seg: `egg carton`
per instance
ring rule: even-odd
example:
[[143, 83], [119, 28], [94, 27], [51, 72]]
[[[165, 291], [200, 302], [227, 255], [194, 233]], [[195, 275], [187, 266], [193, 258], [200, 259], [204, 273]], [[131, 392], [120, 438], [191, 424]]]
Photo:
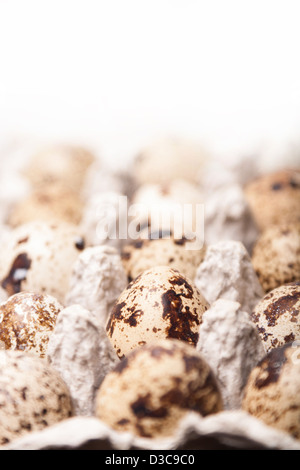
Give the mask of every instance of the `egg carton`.
[[[194, 412], [187, 413], [173, 436], [159, 440], [140, 438], [128, 433], [116, 432], [94, 416], [95, 393], [107, 374], [115, 367], [119, 359], [108, 338], [105, 326], [113, 305], [128, 284], [127, 278], [117, 249], [106, 245], [85, 248], [79, 255], [74, 265], [69, 289], [65, 301], [66, 306], [59, 314], [48, 344], [47, 357], [52, 366], [58, 371], [68, 387], [74, 404], [75, 416], [39, 432], [34, 432], [3, 447], [7, 449], [61, 449], [65, 448], [96, 449], [238, 449], [300, 449], [300, 443], [286, 434], [273, 429], [241, 410], [242, 393], [249, 373], [266, 352], [256, 328], [248, 313], [262, 296], [263, 292], [255, 274], [247, 251], [240, 242], [226, 241], [209, 246], [204, 259], [199, 266], [194, 280], [210, 303], [210, 307], [203, 315], [196, 349], [204, 355], [218, 379], [224, 403], [224, 411], [204, 418]], [[229, 258], [231, 262], [228, 272]]]
[[300, 443], [285, 433], [269, 427], [245, 412], [238, 410], [234, 411], [225, 411], [204, 418], [190, 411], [179, 424], [177, 430], [173, 436], [159, 440], [155, 439], [141, 438], [127, 432], [118, 432], [113, 430], [100, 420], [94, 417], [73, 417], [50, 427], [40, 432], [32, 433], [9, 444], [0, 448], [0, 450], [134, 450], [239, 450], [300, 450]]
[[[104, 450], [133, 450], [137, 449], [154, 450], [252, 449], [300, 450], [300, 442], [285, 433], [266, 425], [241, 409], [243, 391], [249, 372], [266, 353], [249, 314], [264, 294], [253, 268], [244, 241], [249, 249], [258, 235], [254, 226], [249, 227], [248, 209], [239, 187], [231, 183], [221, 186], [218, 200], [211, 199], [208, 213], [211, 220], [210, 242], [203, 261], [200, 265], [194, 279], [195, 284], [210, 304], [209, 314], [204, 313], [196, 349], [204, 355], [218, 379], [224, 402], [224, 411], [205, 417], [193, 412], [187, 412], [172, 436], [159, 439], [140, 438], [131, 433], [115, 431], [93, 414], [96, 391], [106, 376], [119, 361], [108, 339], [105, 328], [106, 321], [113, 304], [127, 285], [127, 278], [123, 270], [119, 254], [120, 246], [117, 241], [111, 247], [106, 243], [86, 248], [79, 254], [74, 265], [69, 290], [64, 300], [65, 307], [60, 313], [49, 341], [47, 359], [60, 374], [69, 388], [74, 406], [75, 416], [38, 432], [33, 432], [6, 445], [1, 450], [91, 449]], [[96, 205], [117, 200], [123, 192], [118, 192], [119, 178], [116, 183], [116, 192], [107, 191], [97, 195]], [[95, 233], [93, 222], [93, 201], [90, 194], [87, 198], [91, 216], [86, 213], [85, 226], [93, 225], [87, 232]], [[223, 242], [218, 242], [218, 236], [222, 232]], [[227, 219], [234, 220], [234, 224], [227, 224]], [[214, 217], [222, 212], [222, 217]], [[98, 285], [93, 282], [97, 277]], [[232, 207], [239, 207], [235, 212]], [[223, 204], [220, 212], [221, 200]]]
[[[128, 432], [115, 431], [94, 415], [95, 394], [104, 377], [120, 362], [106, 334], [105, 321], [111, 308], [111, 301], [117, 298], [127, 281], [120, 274], [121, 259], [113, 247], [102, 246], [86, 249], [80, 255], [74, 267], [72, 287], [67, 297], [69, 305], [60, 312], [48, 345], [48, 359], [52, 365], [60, 374], [69, 388], [74, 405], [75, 416], [38, 432], [33, 432], [2, 447], [3, 450], [25, 449], [36, 450], [56, 449], [109, 450], [158, 450], [245, 449], [261, 449], [300, 450], [300, 442], [286, 433], [266, 425], [262, 422], [241, 409], [241, 401], [246, 380], [254, 365], [266, 354], [255, 326], [242, 306], [249, 301], [240, 285], [239, 290], [234, 292], [226, 274], [224, 278], [223, 289], [224, 298], [218, 297], [218, 291], [215, 291], [216, 299], [212, 301], [210, 309], [204, 313], [196, 349], [206, 357], [218, 380], [224, 403], [224, 411], [205, 417], [193, 412], [188, 412], [178, 425], [173, 435], [167, 438], [153, 439], [138, 437]], [[83, 306], [84, 300], [77, 277], [78, 269], [85, 280], [84, 286], [89, 292], [87, 271], [93, 268], [92, 258], [96, 267], [102, 266], [103, 271], [98, 274], [103, 280], [106, 290], [84, 298], [90, 300], [89, 309]], [[247, 291], [256, 292], [257, 287], [256, 282], [247, 280]], [[244, 268], [249, 259], [242, 256]], [[101, 312], [96, 317], [95, 311]], [[244, 273], [243, 278], [248, 279]]]

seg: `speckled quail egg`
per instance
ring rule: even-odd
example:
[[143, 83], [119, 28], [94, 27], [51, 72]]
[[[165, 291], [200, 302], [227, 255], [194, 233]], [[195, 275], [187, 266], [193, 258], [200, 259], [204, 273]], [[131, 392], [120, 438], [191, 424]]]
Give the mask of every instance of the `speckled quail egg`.
[[258, 226], [262, 231], [274, 225], [288, 224], [300, 222], [300, 169], [284, 169], [263, 175], [248, 184], [245, 189], [245, 194], [253, 216]]
[[53, 184], [58, 183], [62, 184], [63, 186], [76, 192], [82, 189], [87, 171], [91, 165], [95, 161], [95, 157], [90, 150], [79, 146], [58, 144], [59, 145], [52, 145], [42, 148], [32, 156], [27, 167], [24, 172], [29, 181], [34, 188], [42, 187]]
[[6, 349], [13, 349], [25, 351], [29, 351], [45, 358], [45, 356], [50, 335], [55, 325], [57, 316], [63, 307], [55, 298], [49, 295], [44, 295], [27, 292], [22, 292], [12, 296], [5, 302], [0, 305], [0, 340]]
[[263, 232], [256, 242], [253, 248], [252, 259], [252, 263], [263, 289], [267, 292], [286, 283], [300, 281], [300, 224], [294, 224], [290, 225], [273, 226]]
[[66, 385], [56, 370], [51, 367], [46, 360], [30, 353], [18, 351], [6, 351], [0, 350], [0, 445], [4, 445], [31, 432], [35, 432], [40, 431], [65, 419], [67, 419], [73, 415], [73, 406], [69, 391]]
[[250, 373], [247, 384], [244, 391], [244, 395], [242, 403], [242, 408], [252, 415], [269, 425], [286, 432], [296, 439], [300, 439], [300, 342], [292, 342], [271, 350]]
[[153, 267], [160, 265], [164, 265], [176, 269], [191, 280], [195, 278], [196, 272], [198, 267], [203, 260], [205, 255], [205, 246], [191, 248], [189, 244], [194, 243], [184, 238], [175, 238], [173, 234], [168, 231], [162, 231], [155, 233], [148, 233], [147, 238], [140, 238], [127, 244], [122, 248], [121, 253], [122, 262], [128, 277], [128, 280], [131, 281], [143, 272]]
[[83, 212], [83, 203], [77, 193], [67, 189], [60, 184], [52, 184], [37, 189], [31, 192], [28, 196], [17, 203], [11, 210], [7, 220], [8, 225], [15, 227], [36, 220], [43, 220], [48, 222], [50, 220], [56, 221], [56, 220], [65, 222], [76, 225], [80, 223]]
[[78, 232], [77, 228], [71, 224], [59, 223], [48, 223], [40, 221], [35, 221], [18, 227], [12, 231], [9, 243], [2, 247], [0, 270], [1, 287], [5, 289], [9, 296], [22, 291], [29, 291], [41, 294], [49, 294], [56, 298], [59, 302], [63, 303], [67, 291], [69, 287], [69, 281], [73, 265], [84, 246], [84, 241]]
[[286, 284], [272, 290], [261, 299], [250, 316], [257, 327], [265, 348], [267, 352], [273, 348], [278, 347], [295, 340], [300, 340], [300, 282]]
[[196, 181], [203, 166], [208, 157], [208, 151], [200, 144], [187, 139], [166, 137], [155, 141], [143, 148], [134, 160], [133, 171], [135, 178], [139, 184], [150, 183], [162, 183], [171, 181], [177, 178], [182, 178], [191, 181]]
[[179, 422], [189, 410], [200, 413], [203, 417], [223, 410], [222, 397], [215, 377], [208, 363], [196, 349], [186, 343], [172, 339], [165, 339], [134, 350], [125, 358], [106, 376], [97, 393], [95, 415], [117, 431], [128, 431], [139, 436], [152, 438], [170, 436], [175, 432]]
[[202, 321], [203, 313], [209, 308], [209, 304], [194, 284], [178, 271], [167, 266], [158, 266], [145, 271], [132, 281], [121, 294], [110, 313], [106, 326], [107, 334], [119, 358], [125, 356], [133, 349], [147, 343], [161, 339], [171, 338], [184, 341], [193, 346], [197, 344], [199, 333], [199, 327]]

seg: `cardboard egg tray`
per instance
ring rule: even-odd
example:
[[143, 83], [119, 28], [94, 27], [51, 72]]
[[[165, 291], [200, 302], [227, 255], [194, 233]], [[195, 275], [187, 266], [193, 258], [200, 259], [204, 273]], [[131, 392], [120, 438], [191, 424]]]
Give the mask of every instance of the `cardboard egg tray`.
[[158, 439], [141, 438], [127, 432], [117, 432], [94, 416], [75, 416], [38, 432], [32, 432], [0, 448], [0, 450], [63, 450], [67, 449], [90, 450], [215, 450], [240, 450], [300, 450], [300, 441], [281, 431], [267, 425], [240, 409], [225, 410], [216, 414], [204, 417], [194, 412], [188, 412], [178, 425], [173, 435], [166, 438]]
[[5, 450], [124, 450], [171, 450], [262, 450], [300, 450], [300, 442], [292, 438], [285, 433], [269, 427], [241, 410], [235, 411], [225, 411], [204, 418], [193, 412], [188, 413], [182, 421], [173, 436], [159, 440], [136, 437], [129, 433], [122, 433], [114, 431], [98, 419], [94, 417], [74, 417], [36, 433], [32, 433], [5, 446], [0, 449]]

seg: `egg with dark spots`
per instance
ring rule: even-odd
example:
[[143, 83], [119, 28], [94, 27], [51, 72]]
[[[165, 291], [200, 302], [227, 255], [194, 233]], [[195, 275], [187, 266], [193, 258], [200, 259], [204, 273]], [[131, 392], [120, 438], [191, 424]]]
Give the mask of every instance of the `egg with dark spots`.
[[59, 302], [64, 303], [66, 294], [69, 288], [69, 284], [73, 266], [84, 246], [84, 241], [78, 228], [74, 225], [62, 222], [57, 222], [34, 221], [20, 226], [12, 230], [10, 238], [7, 243], [2, 249], [1, 255], [0, 278], [1, 286], [6, 292], [10, 296], [20, 292], [27, 291], [51, 295], [56, 298]]
[[256, 325], [266, 351], [267, 352], [274, 348], [296, 340], [300, 340], [300, 282], [286, 284], [274, 289], [264, 296], [256, 306], [251, 315], [252, 320]]
[[30, 352], [36, 354], [41, 357], [45, 357], [50, 336], [55, 326], [57, 317], [63, 307], [53, 296], [32, 293], [28, 292], [22, 292], [9, 297], [7, 301], [0, 304], [0, 342], [5, 349], [17, 350]]
[[281, 169], [276, 171], [262, 175], [256, 179], [247, 184], [245, 190], [245, 195], [256, 223], [262, 232], [272, 226], [276, 226], [284, 224], [292, 224], [300, 222], [300, 169]]
[[73, 407], [69, 389], [59, 374], [46, 360], [27, 352], [12, 350], [8, 351], [0, 350], [0, 445], [4, 445], [31, 432], [37, 432], [73, 416]]
[[129, 351], [143, 344], [162, 339], [172, 338], [186, 342], [194, 347], [198, 342], [200, 326], [203, 314], [210, 306], [202, 294], [192, 282], [178, 271], [166, 266], [158, 266], [145, 271], [134, 279], [120, 295], [111, 312], [106, 325], [107, 334], [120, 359], [127, 355]]
[[300, 223], [295, 224], [274, 226], [267, 229], [259, 236], [253, 248], [252, 257], [252, 263], [260, 282], [263, 288], [266, 293], [284, 284], [300, 281]]
[[97, 393], [95, 413], [97, 417], [117, 431], [130, 432], [138, 436], [152, 438], [170, 436], [175, 432], [179, 422], [188, 411], [193, 411], [205, 416], [223, 411], [223, 402], [217, 381], [209, 365], [199, 352], [187, 343], [173, 339], [165, 339], [141, 347], [132, 351], [106, 376]]
[[300, 439], [300, 341], [294, 341], [277, 348], [273, 348], [259, 363], [252, 371], [249, 376], [244, 392], [242, 404], [242, 408], [250, 414], [261, 420], [266, 424], [286, 432], [296, 439]]

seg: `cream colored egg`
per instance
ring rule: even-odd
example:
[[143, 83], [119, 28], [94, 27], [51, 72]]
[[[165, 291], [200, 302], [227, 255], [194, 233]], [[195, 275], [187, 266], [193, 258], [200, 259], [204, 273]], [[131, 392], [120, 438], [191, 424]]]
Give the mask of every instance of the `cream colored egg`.
[[7, 222], [11, 227], [16, 227], [35, 220], [52, 221], [64, 222], [76, 225], [80, 223], [83, 212], [83, 203], [78, 194], [73, 191], [67, 189], [61, 184], [52, 184], [37, 189], [31, 192], [28, 196], [17, 203], [10, 212]]
[[0, 350], [0, 445], [5, 445], [16, 439], [27, 435], [31, 432], [38, 432], [63, 420], [67, 419], [73, 415], [73, 406], [69, 391], [65, 383], [56, 370], [51, 367], [46, 360], [30, 353], [18, 351], [6, 351]]
[[198, 267], [203, 260], [205, 255], [205, 247], [195, 248], [192, 241], [182, 238], [175, 238], [174, 235], [162, 231], [156, 235], [150, 233], [147, 239], [140, 238], [124, 246], [121, 252], [122, 262], [130, 282], [143, 272], [155, 266], [164, 265], [176, 269], [191, 280], [195, 278], [196, 272]]
[[44, 147], [32, 156], [25, 171], [25, 175], [28, 179], [34, 188], [39, 188], [44, 186], [58, 183], [73, 191], [81, 191], [83, 186], [88, 169], [95, 160], [95, 157], [91, 151], [79, 146], [58, 144]]
[[18, 227], [12, 231], [9, 243], [2, 247], [0, 269], [0, 274], [1, 286], [7, 292], [9, 296], [22, 291], [28, 291], [40, 294], [49, 294], [56, 298], [59, 302], [63, 303], [68, 288], [73, 265], [84, 246], [84, 241], [76, 227], [70, 224], [60, 223], [49, 223], [40, 221], [36, 221]]
[[261, 234], [254, 246], [252, 256], [252, 263], [261, 284], [265, 292], [267, 292], [282, 285], [287, 283], [300, 281], [300, 224], [283, 225], [270, 227]]
[[187, 139], [175, 138], [165, 138], [157, 140], [142, 148], [134, 163], [133, 170], [135, 178], [139, 184], [150, 183], [164, 183], [179, 178], [183, 178], [193, 182], [197, 181], [199, 174], [202, 169], [204, 164], [208, 157], [208, 152], [201, 144]]
[[184, 341], [191, 345], [195, 346], [199, 337], [199, 327], [202, 321], [202, 315], [209, 308], [209, 304], [196, 287], [190, 280], [177, 271], [166, 266], [157, 266], [144, 272], [131, 282], [119, 297], [112, 310], [106, 326], [108, 336], [119, 357], [126, 356], [131, 350], [159, 339], [173, 338]]
[[186, 343], [169, 338], [150, 345], [146, 345], [133, 351], [116, 366], [105, 378], [98, 391], [96, 399], [96, 416], [116, 430], [131, 432], [139, 436], [151, 438], [169, 436], [175, 433], [179, 422], [188, 411], [194, 411], [204, 416], [219, 412], [223, 409], [223, 402], [216, 379], [209, 365], [199, 352]]
[[248, 184], [245, 189], [245, 194], [254, 218], [259, 228], [263, 231], [272, 226], [276, 226], [284, 224], [300, 223], [300, 169], [284, 169], [263, 175]]

